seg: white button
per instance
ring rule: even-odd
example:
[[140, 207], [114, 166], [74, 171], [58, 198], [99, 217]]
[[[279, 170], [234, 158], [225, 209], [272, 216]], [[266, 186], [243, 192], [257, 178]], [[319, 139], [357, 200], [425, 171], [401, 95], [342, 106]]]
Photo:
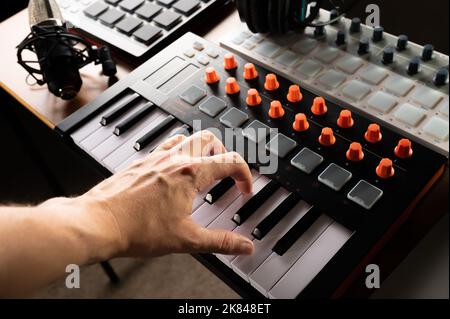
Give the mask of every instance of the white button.
[[280, 48], [277, 44], [270, 42], [265, 42], [255, 49], [255, 52], [259, 53], [261, 55], [271, 58], [277, 53]]
[[231, 42], [237, 45], [241, 45], [245, 40], [246, 39], [240, 36], [237, 36], [233, 38], [232, 37]]
[[408, 103], [405, 103], [400, 106], [394, 114], [395, 118], [404, 123], [410, 126], [415, 127], [423, 120], [426, 114], [426, 111], [417, 107], [414, 106]]
[[263, 41], [264, 39], [265, 38], [261, 35], [259, 34], [255, 34], [257, 35], [253, 35], [250, 39], [247, 40], [249, 41], [256, 42], [254, 43], [259, 43]]
[[411, 97], [413, 101], [422, 106], [428, 109], [431, 109], [435, 107], [443, 97], [443, 95], [437, 91], [431, 89], [423, 86], [418, 88], [412, 93]]
[[449, 117], [449, 102], [448, 100], [444, 102], [443, 102], [440, 108], [439, 109], [442, 114], [448, 117]]
[[320, 50], [320, 51], [316, 53], [315, 57], [320, 61], [326, 64], [328, 64], [335, 60], [338, 56], [339, 54], [339, 50], [335, 48], [329, 47], [327, 47]]
[[214, 59], [218, 57], [219, 55], [219, 51], [213, 48], [209, 48], [206, 52], [206, 54], [212, 58], [214, 58]]
[[370, 93], [370, 86], [362, 82], [355, 80], [353, 80], [346, 84], [342, 91], [343, 95], [354, 100], [360, 100]]
[[242, 46], [243, 48], [247, 50], [251, 50], [255, 48], [256, 46], [256, 44], [252, 42], [248, 41], [246, 41]]
[[287, 51], [286, 51], [282, 54], [278, 56], [275, 60], [276, 61], [281, 64], [285, 66], [290, 67], [294, 66], [298, 61], [298, 55], [295, 53], [289, 50]]
[[353, 74], [363, 65], [363, 61], [360, 58], [351, 56], [352, 57], [345, 57], [339, 60], [336, 65], [339, 69], [349, 74]]
[[292, 50], [298, 53], [305, 55], [312, 51], [317, 45], [317, 41], [313, 39], [307, 38], [305, 38], [296, 43], [293, 47], [292, 45]]
[[201, 64], [205, 66], [209, 64], [209, 60], [208, 59], [205, 55], [202, 54], [197, 56], [197, 61]]
[[414, 86], [414, 82], [408, 79], [398, 76], [394, 76], [387, 80], [384, 84], [384, 88], [389, 92], [395, 95], [400, 96], [405, 96]]
[[191, 58], [195, 56], [195, 52], [191, 49], [186, 49], [183, 53], [186, 57]]
[[369, 106], [370, 107], [382, 113], [387, 113], [397, 104], [396, 99], [395, 97], [391, 95], [384, 92], [376, 92], [367, 102]]
[[318, 81], [323, 85], [330, 89], [334, 89], [336, 88], [345, 81], [346, 77], [344, 74], [335, 70], [329, 70], [319, 77]]
[[322, 68], [320, 64], [313, 60], [309, 59], [301, 63], [297, 70], [299, 73], [306, 77], [313, 77], [317, 75], [321, 70]]
[[363, 80], [373, 85], [377, 85], [383, 81], [388, 75], [388, 72], [384, 69], [376, 66], [372, 66], [365, 69], [361, 71], [360, 75]]
[[449, 133], [449, 122], [441, 118], [434, 116], [423, 128], [424, 132], [439, 140], [443, 141], [447, 139], [448, 139]]
[[193, 44], [193, 48], [198, 51], [200, 51], [204, 50], [205, 47], [204, 47], [203, 43], [196, 41]]

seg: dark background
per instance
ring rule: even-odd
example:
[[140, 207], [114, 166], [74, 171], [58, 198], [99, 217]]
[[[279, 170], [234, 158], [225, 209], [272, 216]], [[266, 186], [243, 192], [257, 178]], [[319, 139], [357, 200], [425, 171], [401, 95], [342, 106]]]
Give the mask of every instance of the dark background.
[[[77, 155], [68, 149], [55, 134], [4, 92], [0, 92], [0, 203], [36, 203], [53, 196], [64, 194], [78, 194], [102, 178], [89, 167], [82, 164]], [[366, 16], [365, 9], [367, 4], [374, 3], [379, 5], [381, 10], [381, 23], [389, 33], [398, 34], [407, 34], [412, 41], [422, 44], [429, 43], [434, 44], [437, 50], [448, 54], [449, 24], [449, 0], [429, 0], [425, 1], [409, 0], [371, 0], [359, 2], [349, 13], [349, 17], [360, 16], [364, 22]], [[28, 0], [8, 0], [1, 2], [0, 21], [22, 9], [27, 5]], [[48, 165], [41, 165], [44, 161]], [[17, 39], [18, 43], [23, 39]]]

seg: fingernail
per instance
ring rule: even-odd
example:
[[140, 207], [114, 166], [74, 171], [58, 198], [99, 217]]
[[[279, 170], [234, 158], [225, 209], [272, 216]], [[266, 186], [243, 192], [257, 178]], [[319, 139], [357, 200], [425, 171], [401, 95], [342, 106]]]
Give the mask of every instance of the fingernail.
[[244, 239], [242, 239], [239, 246], [241, 254], [249, 255], [253, 253], [253, 242], [246, 238]]

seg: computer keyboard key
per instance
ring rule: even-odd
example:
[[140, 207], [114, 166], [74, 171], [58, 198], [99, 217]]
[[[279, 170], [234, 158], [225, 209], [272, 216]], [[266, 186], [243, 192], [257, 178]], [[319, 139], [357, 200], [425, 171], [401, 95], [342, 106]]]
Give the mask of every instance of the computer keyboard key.
[[180, 0], [174, 4], [173, 7], [175, 10], [187, 16], [191, 14], [197, 10], [200, 6], [200, 1], [196, 0]]
[[143, 21], [137, 18], [130, 16], [128, 16], [119, 22], [116, 26], [117, 29], [121, 32], [127, 35], [131, 35], [133, 31], [137, 29], [141, 24], [142, 26]]
[[145, 0], [123, 0], [119, 5], [119, 7], [125, 11], [132, 13], [133, 12], [145, 2]]
[[108, 5], [107, 5], [104, 3], [99, 1], [97, 2], [96, 2], [87, 8], [82, 12], [86, 13], [84, 14], [91, 18], [96, 19], [104, 12], [108, 9]]
[[158, 14], [162, 11], [162, 7], [159, 6], [152, 3], [146, 2], [143, 6], [139, 7], [135, 12], [139, 17], [148, 21], [149, 21]]
[[143, 26], [134, 32], [133, 35], [137, 40], [146, 44], [148, 44], [154, 41], [162, 32], [162, 30], [157, 27], [156, 27], [149, 24]]
[[111, 8], [112, 9], [110, 9], [101, 15], [100, 14], [99, 21], [102, 23], [110, 27], [112, 27], [120, 20], [125, 16], [125, 13], [119, 10]]
[[178, 0], [157, 0], [157, 4], [158, 3], [164, 6], [169, 8], [170, 7]]
[[173, 27], [181, 21], [181, 15], [177, 13], [167, 10], [166, 10], [160, 14], [153, 19], [154, 22], [165, 29], [168, 30], [172, 29]]

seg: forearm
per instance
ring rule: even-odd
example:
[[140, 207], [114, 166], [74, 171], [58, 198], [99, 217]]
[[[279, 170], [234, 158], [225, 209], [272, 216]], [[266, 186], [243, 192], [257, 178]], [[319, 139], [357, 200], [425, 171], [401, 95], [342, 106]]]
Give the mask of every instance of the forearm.
[[25, 295], [45, 286], [64, 275], [66, 266], [70, 264], [84, 265], [108, 259], [117, 254], [119, 249], [117, 245], [118, 239], [117, 226], [108, 214], [108, 210], [91, 204], [89, 200], [85, 198], [70, 199], [58, 198], [48, 201], [36, 207], [0, 207], [0, 296], [18, 296]]

